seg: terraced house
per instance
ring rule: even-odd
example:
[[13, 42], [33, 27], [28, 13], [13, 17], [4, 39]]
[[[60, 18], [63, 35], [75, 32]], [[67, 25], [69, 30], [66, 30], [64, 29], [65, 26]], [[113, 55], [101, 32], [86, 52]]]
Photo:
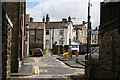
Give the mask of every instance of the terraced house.
[[58, 48], [58, 46], [61, 47], [59, 46], [66, 48], [68, 48], [71, 43], [73, 40], [73, 31], [74, 31], [73, 26], [70, 15], [68, 18], [68, 20], [65, 18], [62, 19], [62, 21], [50, 22], [50, 19], [48, 15], [46, 16], [46, 19], [45, 30], [46, 28], [45, 33], [45, 48], [49, 49], [53, 49], [54, 47], [52, 46], [56, 45]]

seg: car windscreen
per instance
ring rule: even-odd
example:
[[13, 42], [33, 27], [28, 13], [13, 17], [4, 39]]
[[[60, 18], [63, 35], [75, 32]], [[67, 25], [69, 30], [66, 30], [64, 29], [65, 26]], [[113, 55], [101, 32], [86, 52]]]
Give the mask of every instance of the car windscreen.
[[38, 50], [33, 50], [36, 51], [43, 51], [40, 49], [36, 49]]
[[72, 48], [78, 48], [78, 46], [76, 45], [72, 45]]

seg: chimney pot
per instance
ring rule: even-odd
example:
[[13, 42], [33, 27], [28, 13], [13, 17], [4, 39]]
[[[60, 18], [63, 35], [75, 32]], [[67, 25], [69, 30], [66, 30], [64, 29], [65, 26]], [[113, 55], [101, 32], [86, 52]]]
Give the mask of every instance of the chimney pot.
[[71, 22], [71, 16], [69, 16], [68, 19], [69, 22]]
[[45, 17], [44, 15], [42, 19], [43, 23], [45, 22]]
[[64, 18], [63, 17], [62, 22], [67, 22], [67, 20], [68, 19]]
[[30, 18], [30, 22], [33, 22], [33, 18], [31, 16]]

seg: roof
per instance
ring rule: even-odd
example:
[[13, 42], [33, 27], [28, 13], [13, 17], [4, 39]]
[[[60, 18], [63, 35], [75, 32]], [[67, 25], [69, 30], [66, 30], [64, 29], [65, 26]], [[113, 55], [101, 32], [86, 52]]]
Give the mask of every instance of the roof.
[[62, 22], [52, 22], [48, 23], [45, 25], [47, 29], [48, 28], [56, 29], [63, 28], [67, 28], [70, 23], [71, 22], [64, 22], [60, 21]]
[[98, 35], [98, 30], [92, 29], [92, 34], [90, 35]]
[[30, 22], [29, 25], [29, 29], [36, 29], [34, 28], [39, 29], [44, 29], [45, 25], [45, 23], [41, 22]]
[[84, 24], [79, 24], [77, 25], [73, 25], [73, 27], [80, 29], [82, 29], [83, 25]]

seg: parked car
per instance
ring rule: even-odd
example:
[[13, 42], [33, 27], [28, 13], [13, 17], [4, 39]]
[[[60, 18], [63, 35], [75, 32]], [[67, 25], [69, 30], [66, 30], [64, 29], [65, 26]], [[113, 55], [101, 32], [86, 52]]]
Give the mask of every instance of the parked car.
[[87, 52], [87, 47], [82, 47], [81, 50], [80, 54], [83, 55], [85, 55]]
[[32, 54], [34, 56], [43, 56], [43, 52], [41, 48], [34, 48]]
[[[93, 60], [98, 59], [99, 59], [99, 51], [95, 51], [91, 52], [91, 59], [95, 59]], [[90, 53], [86, 54], [85, 53], [85, 58], [87, 61], [90, 57]]]

